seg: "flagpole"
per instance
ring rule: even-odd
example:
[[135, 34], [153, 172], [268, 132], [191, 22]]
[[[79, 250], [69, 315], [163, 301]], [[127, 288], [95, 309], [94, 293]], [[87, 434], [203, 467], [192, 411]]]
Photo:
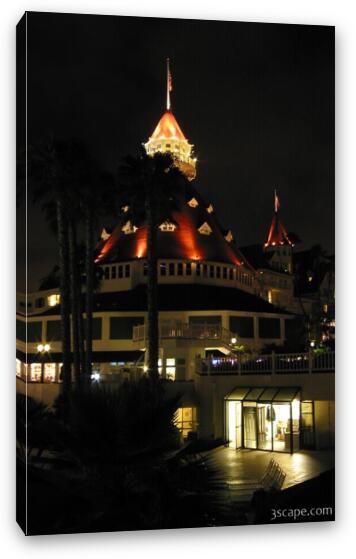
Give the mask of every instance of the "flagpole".
[[170, 73], [169, 62], [169, 58], [167, 58], [167, 92], [166, 103], [166, 107], [167, 111], [169, 111], [171, 106], [170, 99]]

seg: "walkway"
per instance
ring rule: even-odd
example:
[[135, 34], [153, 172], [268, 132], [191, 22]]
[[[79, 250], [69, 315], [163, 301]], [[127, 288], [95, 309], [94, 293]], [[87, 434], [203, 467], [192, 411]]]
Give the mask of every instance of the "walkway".
[[241, 449], [243, 450], [236, 450], [224, 447], [221, 447], [208, 453], [223, 474], [227, 484], [242, 483], [246, 483], [259, 480], [263, 475], [272, 457], [279, 464], [286, 474], [286, 478], [283, 487], [283, 489], [294, 485], [315, 477], [321, 473], [334, 467], [334, 451], [302, 451], [291, 454]]

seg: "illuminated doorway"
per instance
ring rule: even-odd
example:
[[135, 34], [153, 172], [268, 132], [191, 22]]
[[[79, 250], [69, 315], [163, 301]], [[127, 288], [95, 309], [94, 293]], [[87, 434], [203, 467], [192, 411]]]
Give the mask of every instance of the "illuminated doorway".
[[292, 452], [298, 450], [300, 445], [300, 389], [296, 387], [238, 387], [226, 397], [226, 437], [231, 448], [244, 448], [283, 452]]

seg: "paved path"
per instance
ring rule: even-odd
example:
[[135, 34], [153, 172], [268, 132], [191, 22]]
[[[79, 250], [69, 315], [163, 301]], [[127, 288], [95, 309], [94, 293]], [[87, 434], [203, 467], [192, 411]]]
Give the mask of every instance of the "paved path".
[[286, 474], [286, 478], [283, 487], [283, 489], [302, 482], [317, 476], [321, 473], [334, 467], [334, 455], [333, 451], [302, 451], [291, 454], [241, 449], [243, 450], [236, 450], [224, 447], [221, 447], [209, 453], [214, 462], [222, 472], [227, 484], [240, 483], [260, 480], [265, 471], [272, 457], [279, 464]]

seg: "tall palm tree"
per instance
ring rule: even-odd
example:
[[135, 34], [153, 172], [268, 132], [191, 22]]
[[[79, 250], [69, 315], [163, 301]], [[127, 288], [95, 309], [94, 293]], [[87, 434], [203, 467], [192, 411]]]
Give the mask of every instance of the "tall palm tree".
[[67, 217], [69, 176], [68, 167], [68, 156], [70, 152], [69, 143], [52, 139], [32, 149], [29, 154], [29, 172], [30, 179], [33, 184], [33, 199], [35, 203], [40, 201], [48, 220], [52, 220], [55, 207], [55, 227], [57, 232], [59, 256], [60, 280], [60, 297], [62, 356], [63, 365], [62, 374], [62, 392], [67, 395], [71, 386], [71, 361], [70, 338], [70, 305], [69, 282], [69, 264], [68, 223]]
[[143, 152], [139, 157], [135, 158], [130, 156], [126, 157], [119, 169], [119, 183], [123, 198], [129, 205], [128, 215], [134, 223], [141, 223], [146, 220], [147, 228], [147, 311], [148, 333], [148, 371], [151, 378], [158, 378], [159, 338], [157, 288], [158, 281], [157, 276], [157, 237], [158, 225], [167, 218], [176, 205], [179, 195], [183, 190], [186, 179], [179, 169], [175, 166], [172, 157], [168, 154], [157, 153], [152, 157]]
[[82, 211], [84, 219], [85, 256], [84, 260], [85, 280], [85, 303], [86, 325], [85, 330], [86, 352], [86, 358], [85, 369], [87, 377], [90, 379], [92, 371], [92, 349], [93, 327], [93, 298], [96, 282], [94, 262], [95, 242], [95, 231], [99, 218], [110, 213], [115, 214], [117, 190], [113, 176], [108, 172], [104, 171], [88, 152], [86, 164], [86, 171], [81, 178], [81, 197]]

